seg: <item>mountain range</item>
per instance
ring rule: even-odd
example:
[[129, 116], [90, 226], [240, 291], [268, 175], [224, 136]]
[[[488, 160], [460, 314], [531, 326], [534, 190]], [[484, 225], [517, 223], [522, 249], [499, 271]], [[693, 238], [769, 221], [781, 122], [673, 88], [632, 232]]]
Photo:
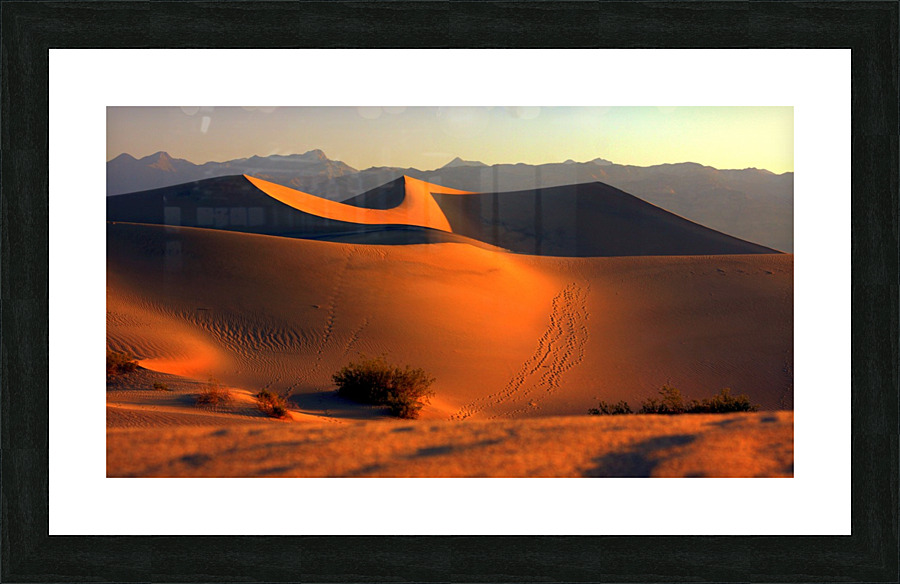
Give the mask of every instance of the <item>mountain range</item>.
[[785, 252], [793, 252], [793, 173], [775, 174], [762, 169], [721, 170], [691, 162], [643, 167], [617, 164], [601, 158], [585, 162], [572, 161], [535, 165], [521, 163], [489, 165], [456, 157], [444, 166], [433, 170], [393, 167], [373, 167], [361, 170], [329, 158], [320, 150], [312, 150], [303, 154], [258, 156], [227, 161], [198, 164], [160, 152], [138, 159], [124, 153], [107, 163], [107, 195], [137, 192], [223, 176], [245, 174], [335, 201], [347, 200], [404, 176], [472, 192], [509, 192], [594, 182], [607, 184], [675, 214], [727, 234]]

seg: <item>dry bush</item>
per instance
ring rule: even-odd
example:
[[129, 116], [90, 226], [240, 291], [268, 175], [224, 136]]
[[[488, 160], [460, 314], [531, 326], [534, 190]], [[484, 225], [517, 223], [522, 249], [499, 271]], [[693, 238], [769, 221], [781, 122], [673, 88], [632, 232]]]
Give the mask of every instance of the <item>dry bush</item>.
[[106, 359], [107, 367], [107, 377], [114, 377], [118, 375], [129, 373], [135, 371], [138, 367], [135, 356], [125, 352], [118, 352], [107, 349], [107, 355]]
[[[659, 392], [660, 398], [651, 397], [645, 400], [637, 414], [659, 414], [666, 415], [712, 413], [754, 412], [759, 410], [759, 406], [751, 403], [750, 398], [746, 395], [731, 396], [729, 388], [724, 388], [715, 396], [699, 400], [692, 400], [687, 404], [679, 390], [668, 385], [663, 385]], [[616, 404], [611, 404], [601, 401], [598, 407], [589, 409], [588, 414], [593, 415], [620, 415], [633, 413], [628, 403], [621, 401]]]
[[736, 396], [730, 396], [730, 388], [723, 388], [716, 396], [699, 401], [693, 400], [688, 409], [688, 413], [719, 413], [742, 412], [754, 412], [759, 410], [759, 406], [752, 403], [747, 395], [743, 394]]
[[230, 401], [232, 397], [229, 389], [216, 380], [211, 378], [196, 398], [196, 404], [201, 405], [217, 405], [226, 403]]
[[632, 414], [633, 412], [629, 404], [623, 400], [615, 404], [609, 404], [603, 401], [600, 401], [598, 407], [589, 409], [588, 413], [591, 415], [623, 415]]
[[267, 390], [262, 390], [255, 396], [257, 401], [257, 407], [260, 411], [269, 416], [275, 418], [284, 418], [288, 416], [287, 405], [287, 400], [283, 397]]
[[433, 393], [429, 389], [435, 379], [429, 377], [423, 369], [413, 369], [408, 366], [402, 368], [388, 363], [382, 358], [362, 358], [361, 362], [352, 362], [333, 375], [333, 380], [338, 386], [338, 395], [362, 403], [376, 405], [387, 405], [391, 414], [400, 418], [413, 419], [418, 418], [420, 411]]
[[663, 385], [659, 391], [660, 398], [649, 398], [644, 401], [641, 408], [638, 413], [645, 414], [657, 414], [672, 415], [685, 413], [687, 409], [684, 403], [684, 400], [679, 390], [668, 385]]

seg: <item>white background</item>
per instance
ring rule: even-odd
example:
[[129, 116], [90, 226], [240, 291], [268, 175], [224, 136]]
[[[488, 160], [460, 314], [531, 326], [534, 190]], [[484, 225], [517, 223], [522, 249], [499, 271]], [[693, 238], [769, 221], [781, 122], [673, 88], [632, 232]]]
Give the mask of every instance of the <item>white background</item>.
[[[850, 50], [50, 50], [50, 534], [850, 534]], [[106, 479], [105, 475], [105, 213], [106, 107], [132, 105], [205, 105], [221, 106], [324, 105], [597, 105], [604, 106], [791, 105], [795, 114], [795, 478], [788, 479]], [[411, 512], [399, 514], [383, 502], [400, 495]], [[272, 497], [279, 513], [260, 513], [259, 501]]]

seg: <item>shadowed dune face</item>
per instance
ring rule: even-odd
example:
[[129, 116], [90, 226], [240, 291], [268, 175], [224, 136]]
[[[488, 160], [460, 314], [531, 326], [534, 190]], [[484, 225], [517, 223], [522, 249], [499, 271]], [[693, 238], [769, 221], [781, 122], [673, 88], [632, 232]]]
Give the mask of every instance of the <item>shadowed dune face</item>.
[[[243, 176], [227, 176], [137, 193], [107, 197], [107, 217], [109, 221], [192, 227], [292, 237], [315, 237], [357, 232], [362, 229], [357, 221], [343, 221], [318, 214], [320, 208], [312, 206], [308, 213], [286, 204], [264, 192]], [[329, 202], [307, 194], [309, 201], [316, 204]]]
[[330, 375], [360, 354], [386, 354], [392, 361], [424, 368], [436, 378], [434, 401], [423, 412], [423, 418], [511, 418], [584, 413], [599, 400], [639, 402], [668, 381], [691, 398], [706, 397], [727, 386], [767, 408], [792, 407], [792, 256], [785, 254], [725, 256], [604, 258], [552, 258], [501, 253], [458, 243], [399, 246], [343, 244], [180, 227], [112, 224], [108, 225], [108, 337], [113, 348], [135, 352], [145, 367], [202, 378], [213, 376], [236, 386], [294, 392], [293, 405], [310, 413], [341, 410], [348, 417], [382, 416], [380, 411], [335, 399]]
[[437, 202], [446, 215], [454, 232], [520, 253], [557, 256], [717, 255], [775, 253], [772, 249], [738, 239], [686, 220], [603, 183], [597, 182], [515, 192], [473, 194], [463, 197], [434, 194]]
[[404, 176], [341, 204], [257, 178], [237, 175], [149, 191], [107, 198], [107, 218], [112, 221], [198, 227], [298, 238], [397, 245], [442, 242], [465, 242], [492, 249], [499, 248], [523, 254], [574, 257], [674, 255], [717, 255], [775, 253], [770, 249], [723, 234], [691, 222], [602, 183], [591, 183], [517, 192], [476, 194], [444, 187]]

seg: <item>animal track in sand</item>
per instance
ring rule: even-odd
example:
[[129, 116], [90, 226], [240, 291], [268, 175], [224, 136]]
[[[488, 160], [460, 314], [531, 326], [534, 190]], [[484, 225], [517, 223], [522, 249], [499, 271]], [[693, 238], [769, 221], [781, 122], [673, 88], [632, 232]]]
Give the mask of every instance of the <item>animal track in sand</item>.
[[317, 344], [315, 365], [314, 363], [311, 373], [319, 370], [327, 346], [334, 335], [335, 325], [337, 318], [337, 306], [344, 291], [344, 284], [346, 275], [351, 263], [354, 252], [353, 248], [349, 248], [346, 253], [342, 267], [339, 269], [325, 306], [327, 310], [325, 325], [321, 341]]
[[452, 418], [465, 419], [486, 409], [510, 402], [516, 403], [523, 402], [521, 406], [490, 417], [509, 416], [539, 407], [536, 398], [529, 397], [534, 391], [544, 390], [548, 395], [558, 390], [564, 374], [583, 361], [585, 347], [589, 333], [587, 322], [589, 315], [586, 309], [586, 302], [590, 287], [573, 282], [557, 294], [552, 300], [548, 327], [539, 339], [535, 351], [500, 391], [474, 401], [463, 407]]
[[323, 353], [325, 345], [327, 345], [333, 334], [337, 310], [336, 311], [337, 304], [343, 291], [343, 285], [345, 276], [350, 264], [353, 253], [352, 249], [348, 249], [343, 266], [338, 273], [330, 295], [327, 301], [327, 311], [326, 324], [322, 340], [317, 352], [319, 359]]
[[351, 351], [355, 345], [359, 340], [360, 336], [362, 332], [369, 324], [369, 318], [365, 318], [363, 322], [360, 327], [355, 330], [348, 339], [345, 345], [343, 355], [344, 357], [348, 356]]

